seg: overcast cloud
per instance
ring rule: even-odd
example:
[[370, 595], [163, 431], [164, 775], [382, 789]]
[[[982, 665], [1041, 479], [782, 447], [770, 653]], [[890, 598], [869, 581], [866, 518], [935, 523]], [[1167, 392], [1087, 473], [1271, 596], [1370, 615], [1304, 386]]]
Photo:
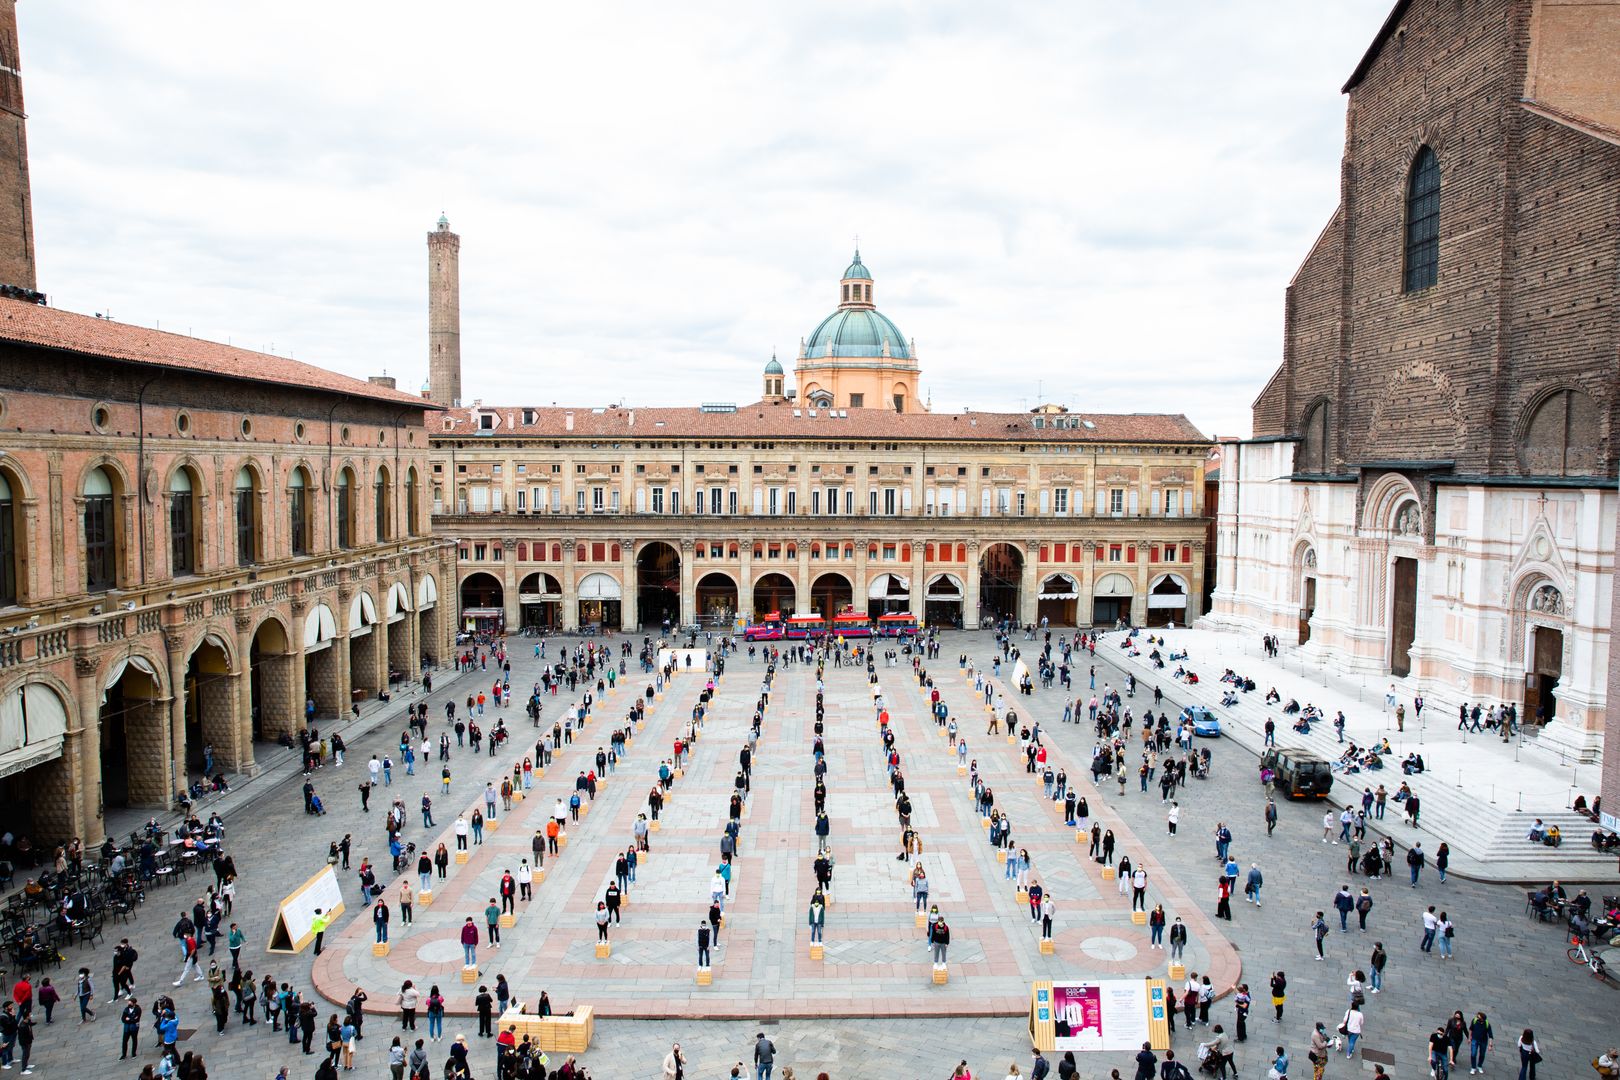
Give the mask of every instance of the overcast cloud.
[[837, 279], [858, 233], [880, 308], [915, 340], [935, 410], [1023, 408], [1046, 399], [1093, 411], [1183, 411], [1208, 433], [1248, 433], [1250, 404], [1279, 361], [1283, 289], [1336, 203], [1345, 100], [1338, 93], [1392, 0], [1297, 3], [538, 4], [22, 2], [19, 9], [41, 283], [57, 306], [276, 351], [359, 376], [386, 371], [414, 391], [426, 376], [426, 234], [443, 209], [462, 238], [463, 394], [511, 404], [671, 404], [758, 399], [761, 368], [774, 348], [789, 366], [800, 341], [837, 302]]

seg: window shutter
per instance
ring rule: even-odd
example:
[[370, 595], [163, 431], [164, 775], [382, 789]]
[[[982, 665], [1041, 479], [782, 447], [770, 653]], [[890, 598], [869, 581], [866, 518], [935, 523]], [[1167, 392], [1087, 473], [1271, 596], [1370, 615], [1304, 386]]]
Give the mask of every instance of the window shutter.
[[913, 505], [913, 492], [911, 487], [908, 486], [901, 489], [901, 509], [903, 513], [911, 513]]
[[1042, 488], [1039, 493], [1038, 504], [1040, 513], [1045, 514], [1049, 512], [1049, 490]]
[[757, 515], [764, 513], [764, 489], [756, 485], [753, 489], [753, 513]]
[[1128, 512], [1131, 516], [1135, 516], [1139, 514], [1139, 491], [1134, 487], [1128, 490]]

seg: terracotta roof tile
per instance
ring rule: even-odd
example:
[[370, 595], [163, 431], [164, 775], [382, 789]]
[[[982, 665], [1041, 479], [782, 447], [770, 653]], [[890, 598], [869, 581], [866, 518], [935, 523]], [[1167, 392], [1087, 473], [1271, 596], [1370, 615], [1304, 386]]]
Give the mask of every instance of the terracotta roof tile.
[[133, 363], [206, 373], [235, 379], [294, 386], [434, 409], [439, 407], [418, 396], [348, 377], [296, 360], [238, 348], [211, 341], [98, 318], [16, 300], [0, 299], [0, 341], [67, 351]]
[[[491, 406], [452, 409], [429, 423], [429, 435], [436, 438], [510, 436], [545, 438], [610, 438], [617, 439], [716, 438], [940, 440], [967, 440], [1100, 443], [1139, 442], [1207, 444], [1211, 441], [1182, 414], [1065, 413], [1059, 417], [1077, 422], [1075, 427], [1032, 427], [1032, 413], [898, 413], [877, 409], [815, 410], [783, 405], [739, 405], [735, 412], [716, 412], [695, 408], [620, 408]], [[488, 430], [479, 429], [477, 414], [493, 414], [496, 426]], [[532, 415], [532, 423], [522, 423], [524, 412]]]

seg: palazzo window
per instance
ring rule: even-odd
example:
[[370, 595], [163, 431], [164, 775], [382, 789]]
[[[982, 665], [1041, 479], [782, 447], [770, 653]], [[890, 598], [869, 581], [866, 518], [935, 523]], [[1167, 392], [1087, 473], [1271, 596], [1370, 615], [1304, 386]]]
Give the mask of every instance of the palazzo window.
[[1405, 257], [1404, 291], [1409, 293], [1419, 291], [1435, 284], [1437, 279], [1440, 205], [1440, 171], [1437, 157], [1430, 147], [1423, 146], [1413, 160], [1409, 176], [1406, 205]]

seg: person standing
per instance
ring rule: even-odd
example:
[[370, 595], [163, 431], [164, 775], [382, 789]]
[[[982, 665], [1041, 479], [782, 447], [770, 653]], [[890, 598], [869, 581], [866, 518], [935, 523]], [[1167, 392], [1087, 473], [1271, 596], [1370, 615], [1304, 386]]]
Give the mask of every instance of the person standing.
[[1170, 960], [1173, 964], [1181, 961], [1187, 941], [1187, 927], [1178, 915], [1169, 928]]
[[1285, 973], [1278, 969], [1270, 978], [1271, 999], [1275, 1014], [1273, 1023], [1280, 1023], [1283, 1017], [1286, 1001], [1286, 991], [1287, 985]]
[[1146, 870], [1138, 865], [1131, 874], [1132, 902], [1132, 911], [1141, 910], [1145, 911], [1145, 893], [1148, 877]]
[[[711, 958], [710, 949], [710, 931], [709, 924], [705, 921], [700, 921], [697, 933], [697, 967], [706, 969], [710, 967]], [[815, 924], [812, 922], [812, 941], [818, 940], [815, 934]]]
[[1356, 1045], [1363, 1031], [1364, 1023], [1364, 1013], [1353, 1002], [1347, 1010], [1341, 1025], [1346, 1038], [1346, 1058], [1354, 1058]]
[[1422, 915], [1423, 934], [1420, 943], [1420, 950], [1426, 953], [1432, 952], [1434, 940], [1437, 935], [1439, 924], [1435, 906], [1431, 904]]
[[1443, 911], [1437, 916], [1436, 925], [1436, 937], [1439, 943], [1441, 960], [1452, 960], [1452, 940], [1454, 936], [1454, 926], [1448, 916], [1447, 912]]
[[1370, 983], [1370, 992], [1375, 995], [1381, 991], [1383, 980], [1383, 973], [1387, 960], [1387, 955], [1381, 942], [1376, 942], [1369, 961]]
[[1328, 926], [1325, 920], [1323, 911], [1318, 910], [1310, 926], [1311, 931], [1313, 932], [1316, 952], [1315, 958], [1318, 962], [1324, 959], [1323, 943], [1328, 931]]
[[468, 967], [476, 967], [476, 951], [479, 939], [476, 926], [472, 916], [466, 916], [460, 932], [460, 940], [464, 950], [464, 964]]
[[823, 942], [826, 911], [823, 893], [819, 888], [812, 895], [808, 912], [808, 922], [810, 933], [811, 944]]
[[139, 1056], [138, 1046], [141, 1020], [143, 1015], [142, 1008], [134, 997], [129, 996], [120, 1016], [123, 1025], [120, 1060]]
[[1410, 884], [1413, 889], [1417, 888], [1421, 871], [1427, 861], [1420, 842], [1415, 842], [1409, 850], [1406, 857], [1406, 861], [1410, 871]]

